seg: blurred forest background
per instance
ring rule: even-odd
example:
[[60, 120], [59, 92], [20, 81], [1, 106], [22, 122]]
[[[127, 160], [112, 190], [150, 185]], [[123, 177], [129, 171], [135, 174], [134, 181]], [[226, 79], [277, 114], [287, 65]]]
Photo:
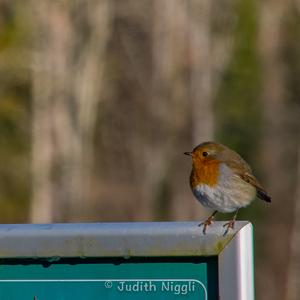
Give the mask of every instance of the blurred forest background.
[[240, 218], [252, 221], [255, 228], [256, 289], [257, 299], [299, 300], [300, 288], [300, 4], [298, 0], [44, 0], [0, 0], [0, 219], [2, 223], [33, 222], [199, 220], [208, 214], [195, 200], [190, 191], [188, 181], [192, 161], [182, 154], [205, 140], [217, 140], [237, 150], [250, 164], [273, 198], [271, 205], [257, 201], [241, 213]]

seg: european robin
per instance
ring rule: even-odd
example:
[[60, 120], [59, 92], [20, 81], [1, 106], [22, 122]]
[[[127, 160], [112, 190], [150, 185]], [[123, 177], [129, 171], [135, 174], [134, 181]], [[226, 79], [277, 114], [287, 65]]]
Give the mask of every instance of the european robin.
[[271, 202], [271, 198], [255, 177], [250, 167], [242, 158], [238, 153], [221, 144], [213, 142], [204, 142], [194, 148], [192, 152], [185, 152], [184, 154], [191, 156], [193, 165], [190, 177], [190, 185], [193, 193], [203, 206], [213, 209], [214, 211], [210, 217], [198, 225], [203, 227], [204, 235], [208, 226], [212, 224], [215, 214], [218, 212], [226, 213], [235, 212], [234, 217], [227, 223], [223, 225], [226, 229], [224, 235], [226, 235], [229, 229], [233, 229], [237, 214], [239, 209], [248, 205], [257, 197], [267, 202]]

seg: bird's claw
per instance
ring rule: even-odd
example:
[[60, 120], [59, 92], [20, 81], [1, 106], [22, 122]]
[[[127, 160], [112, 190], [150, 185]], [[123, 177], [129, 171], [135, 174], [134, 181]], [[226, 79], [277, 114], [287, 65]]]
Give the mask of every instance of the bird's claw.
[[211, 215], [210, 217], [203, 222], [202, 222], [199, 224], [198, 225], [199, 227], [203, 226], [203, 233], [205, 236], [206, 232], [206, 228], [213, 223], [214, 219], [213, 215], [212, 217]]
[[229, 229], [234, 229], [235, 221], [235, 219], [234, 219], [232, 220], [231, 220], [223, 225], [224, 229], [226, 226], [226, 229], [223, 235], [224, 237], [229, 231]]

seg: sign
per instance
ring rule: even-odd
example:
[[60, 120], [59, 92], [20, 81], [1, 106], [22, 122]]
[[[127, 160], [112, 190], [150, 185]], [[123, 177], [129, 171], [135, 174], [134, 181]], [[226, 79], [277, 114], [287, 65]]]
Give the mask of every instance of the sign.
[[207, 234], [203, 235], [202, 230], [193, 222], [177, 222], [175, 223], [132, 223], [21, 225], [0, 225], [0, 299], [21, 300], [81, 300], [104, 299], [121, 300], [153, 299], [178, 300], [182, 299], [193, 300], [236, 300], [253, 300], [252, 225], [246, 222], [238, 222], [235, 230], [224, 237], [221, 221], [207, 229]]

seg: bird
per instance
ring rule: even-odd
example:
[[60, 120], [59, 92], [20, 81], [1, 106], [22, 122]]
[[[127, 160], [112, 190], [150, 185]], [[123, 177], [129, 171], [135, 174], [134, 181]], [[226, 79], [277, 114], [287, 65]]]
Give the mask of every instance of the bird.
[[262, 186], [252, 172], [251, 168], [243, 158], [238, 153], [224, 145], [216, 142], [209, 141], [201, 143], [190, 152], [184, 152], [185, 155], [191, 156], [192, 160], [192, 170], [190, 176], [190, 186], [193, 194], [200, 203], [205, 207], [212, 209], [213, 213], [203, 222], [197, 226], [203, 226], [203, 234], [206, 234], [207, 227], [211, 225], [217, 212], [226, 213], [230, 213], [234, 212], [233, 218], [228, 222], [223, 225], [225, 229], [224, 235], [226, 235], [230, 229], [234, 229], [234, 225], [236, 220], [239, 209], [248, 206], [256, 197], [267, 202], [271, 202], [271, 197]]

